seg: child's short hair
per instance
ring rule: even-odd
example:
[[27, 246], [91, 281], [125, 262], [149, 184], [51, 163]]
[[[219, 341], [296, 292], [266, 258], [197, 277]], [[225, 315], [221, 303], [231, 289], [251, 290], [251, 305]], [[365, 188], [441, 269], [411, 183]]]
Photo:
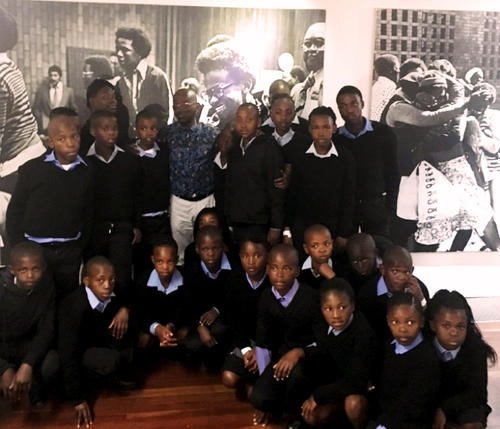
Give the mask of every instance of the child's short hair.
[[199, 229], [196, 235], [196, 239], [195, 241], [197, 245], [204, 239], [206, 238], [210, 238], [214, 239], [219, 240], [223, 243], [223, 237], [221, 229], [213, 226], [206, 226], [200, 229]]
[[293, 99], [289, 94], [283, 93], [278, 93], [272, 97], [270, 107], [272, 108], [275, 102], [279, 101], [280, 100], [286, 100], [290, 101], [294, 106], [294, 102]]
[[363, 103], [363, 97], [361, 92], [357, 87], [350, 85], [346, 85], [341, 88], [338, 93], [336, 97], [336, 101], [338, 102], [340, 97], [347, 94], [360, 96], [359, 97], [360, 99]]
[[254, 103], [246, 102], [244, 103], [242, 103], [238, 108], [238, 110], [244, 108], [246, 108], [254, 111], [258, 119], [260, 116], [260, 112], [258, 107]]
[[144, 107], [144, 109], [137, 114], [136, 119], [136, 125], [138, 120], [142, 118], [146, 118], [148, 119], [155, 118], [158, 120], [158, 124], [160, 125], [166, 122], [168, 118], [168, 114], [164, 107], [157, 103], [153, 103]]
[[368, 246], [376, 251], [376, 246], [375, 242], [373, 238], [370, 234], [364, 233], [355, 233], [349, 237], [346, 246], [346, 251], [349, 252], [349, 250], [357, 246]]
[[92, 76], [103, 79], [109, 79], [113, 77], [112, 65], [110, 61], [106, 56], [102, 55], [92, 55], [84, 59], [84, 64], [88, 64], [94, 74]]
[[283, 254], [289, 256], [293, 259], [293, 264], [298, 266], [299, 262], [299, 255], [297, 249], [290, 244], [280, 243], [271, 248], [268, 255], [268, 263], [274, 257], [278, 254]]
[[154, 239], [152, 245], [152, 253], [153, 253], [155, 249], [161, 247], [165, 247], [172, 248], [177, 254], [178, 250], [178, 245], [174, 238], [172, 236], [165, 234], [158, 234]]
[[102, 110], [98, 111], [96, 111], [91, 113], [90, 120], [90, 128], [92, 129], [98, 127], [100, 124], [101, 120], [111, 118], [117, 119], [116, 115], [113, 113], [108, 111]]
[[334, 277], [334, 278], [323, 280], [321, 284], [319, 292], [320, 300], [321, 301], [330, 293], [344, 293], [349, 299], [353, 303], [355, 303], [355, 294], [353, 289], [351, 285], [347, 281], [343, 279], [338, 277]]
[[97, 95], [99, 91], [103, 89], [104, 88], [109, 88], [114, 91], [115, 89], [113, 85], [109, 82], [103, 79], [95, 79], [95, 80], [91, 82], [87, 89], [86, 95], [87, 103], [87, 107], [91, 108], [90, 107], [90, 103], [89, 100]]
[[383, 265], [386, 267], [391, 267], [395, 266], [399, 264], [405, 266], [412, 267], [413, 263], [411, 255], [409, 251], [405, 248], [401, 246], [395, 245], [385, 250], [383, 257]]
[[265, 240], [257, 238], [244, 238], [241, 242], [239, 246], [240, 253], [244, 245], [248, 243], [253, 243], [251, 244], [262, 246], [265, 250], [267, 254], [270, 251], [270, 247], [269, 243]]
[[89, 276], [91, 269], [95, 266], [105, 266], [109, 267], [114, 268], [114, 267], [111, 261], [105, 257], [100, 255], [91, 258], [86, 262], [83, 268], [82, 273], [82, 278]]
[[147, 107], [137, 113], [135, 121], [136, 126], [140, 120], [143, 119], [156, 119], [160, 124], [160, 121], [159, 116], [157, 112], [155, 112], [153, 108], [147, 108], [150, 106], [145, 106]]
[[68, 107], [57, 107], [53, 109], [52, 109], [49, 114], [49, 120], [52, 120], [58, 117], [79, 117], [78, 113], [74, 110]]
[[19, 243], [12, 247], [11, 252], [10, 250], [9, 260], [11, 264], [19, 258], [28, 257], [36, 259], [40, 259], [45, 265], [45, 261], [42, 247], [38, 244], [34, 242], [30, 241], [25, 241]]
[[326, 225], [322, 224], [313, 224], [306, 228], [303, 235], [303, 243], [307, 243], [309, 236], [313, 234], [314, 233], [328, 233], [331, 237], [331, 233], [330, 230]]
[[319, 106], [312, 110], [310, 114], [309, 115], [309, 120], [311, 123], [311, 118], [315, 116], [328, 116], [332, 118], [334, 125], [336, 122], [336, 116], [332, 108], [331, 107], [323, 106]]
[[149, 54], [151, 50], [152, 46], [148, 36], [145, 31], [139, 28], [125, 27], [121, 27], [117, 29], [115, 34], [115, 38], [121, 38], [131, 40], [133, 48], [141, 58], [146, 58]]
[[387, 302], [387, 313], [388, 313], [397, 307], [405, 305], [415, 308], [418, 313], [424, 318], [424, 311], [420, 301], [415, 296], [408, 292], [394, 292]]

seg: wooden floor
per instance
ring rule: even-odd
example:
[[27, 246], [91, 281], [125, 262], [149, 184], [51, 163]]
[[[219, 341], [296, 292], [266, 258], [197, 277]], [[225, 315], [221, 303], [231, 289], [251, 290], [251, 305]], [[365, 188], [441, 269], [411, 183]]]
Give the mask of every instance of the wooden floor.
[[[241, 429], [254, 427], [251, 422], [252, 410], [248, 403], [236, 399], [233, 392], [223, 387], [220, 383], [218, 375], [209, 373], [204, 368], [187, 368], [175, 362], [161, 360], [155, 364], [151, 364], [139, 377], [143, 386], [139, 389], [124, 393], [103, 389], [97, 393], [94, 406], [95, 418], [93, 427], [98, 428], [129, 429], [181, 429], [185, 428], [206, 429]], [[29, 405], [24, 403], [14, 408], [0, 400], [0, 429], [13, 429], [70, 428], [75, 427], [72, 406], [59, 400], [51, 400], [42, 410], [31, 410]], [[500, 371], [498, 366], [490, 369], [489, 380], [489, 400], [493, 410], [490, 416], [488, 428], [500, 429]], [[480, 324], [486, 340], [500, 353], [500, 322]], [[267, 427], [274, 429], [283, 427], [283, 423], [275, 423]]]

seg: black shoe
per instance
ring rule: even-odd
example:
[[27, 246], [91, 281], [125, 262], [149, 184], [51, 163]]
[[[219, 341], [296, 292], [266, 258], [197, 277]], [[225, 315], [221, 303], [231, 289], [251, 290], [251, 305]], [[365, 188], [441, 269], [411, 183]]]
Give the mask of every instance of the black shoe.
[[130, 375], [120, 374], [121, 375], [115, 374], [117, 375], [112, 376], [110, 381], [112, 385], [119, 389], [124, 390], [131, 390], [136, 388], [137, 387], [137, 383], [134, 377]]

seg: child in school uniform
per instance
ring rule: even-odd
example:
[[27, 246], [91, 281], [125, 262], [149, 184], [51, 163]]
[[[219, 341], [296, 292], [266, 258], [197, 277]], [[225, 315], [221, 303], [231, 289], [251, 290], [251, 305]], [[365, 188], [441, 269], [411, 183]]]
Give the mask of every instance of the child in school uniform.
[[359, 308], [364, 314], [380, 339], [383, 340], [390, 338], [390, 330], [386, 323], [387, 305], [388, 299], [396, 292], [407, 292], [414, 296], [419, 302], [421, 307], [425, 308], [429, 299], [429, 293], [426, 286], [412, 274], [414, 268], [411, 255], [408, 250], [400, 246], [391, 246], [384, 254], [382, 262], [379, 268], [381, 275], [369, 279], [361, 288], [358, 295], [358, 304]]
[[186, 300], [183, 309], [189, 313], [189, 332], [183, 344], [190, 353], [200, 354], [205, 366], [212, 368], [219, 367], [225, 354], [228, 337], [227, 327], [223, 323], [220, 316], [224, 306], [231, 266], [229, 261], [223, 250], [223, 240], [221, 230], [212, 226], [206, 226], [198, 231], [196, 238], [196, 251], [200, 258], [200, 263], [192, 266], [185, 274]]
[[221, 159], [227, 159], [227, 168], [225, 180], [225, 196], [224, 201], [226, 218], [232, 229], [234, 241], [238, 244], [247, 237], [259, 240], [265, 239], [272, 245], [279, 242], [283, 225], [285, 190], [275, 187], [274, 180], [280, 177], [284, 168], [283, 156], [279, 147], [270, 136], [258, 133], [260, 125], [259, 111], [256, 105], [249, 103], [244, 103], [238, 107], [236, 115], [236, 129], [241, 138], [240, 144], [234, 144], [228, 149], [227, 154], [221, 153]]
[[7, 399], [15, 401], [20, 400], [24, 394], [28, 393], [32, 404], [41, 404], [44, 399], [44, 384], [51, 382], [58, 370], [58, 355], [51, 347], [54, 340], [55, 320], [55, 294], [52, 280], [45, 272], [45, 264], [41, 247], [33, 242], [23, 242], [14, 246], [10, 253], [10, 267], [0, 269], [0, 339], [0, 393]]
[[433, 343], [440, 362], [442, 373], [442, 385], [433, 427], [437, 429], [442, 429], [450, 427], [462, 429], [481, 429], [487, 426], [487, 417], [492, 410], [487, 403], [487, 380], [488, 376], [487, 365], [488, 359], [493, 365], [496, 361], [496, 354], [490, 345], [485, 342], [474, 320], [471, 309], [464, 296], [455, 291], [441, 290], [434, 295], [429, 304], [428, 312], [430, 327], [434, 334]]
[[394, 339], [386, 343], [379, 380], [376, 384], [377, 403], [376, 418], [368, 427], [379, 429], [416, 429], [431, 428], [437, 402], [440, 385], [440, 372], [439, 363], [432, 344], [423, 337], [421, 330], [424, 324], [424, 313], [419, 301], [415, 296], [407, 292], [396, 292], [389, 300], [387, 304], [387, 321]]
[[232, 339], [232, 344], [222, 366], [222, 383], [229, 388], [237, 388], [253, 380], [258, 372], [257, 364], [255, 356], [255, 345], [257, 318], [257, 306], [263, 291], [270, 287], [269, 279], [266, 273], [266, 267], [268, 250], [267, 243], [249, 240], [245, 240], [241, 245], [239, 254], [242, 268], [233, 271], [230, 277], [223, 318], [230, 331]]
[[68, 398], [75, 406], [77, 426], [92, 424], [92, 414], [86, 398], [85, 383], [89, 378], [96, 379], [115, 376], [114, 380], [118, 387], [129, 388], [133, 386], [131, 370], [133, 355], [132, 335], [130, 331], [129, 308], [120, 297], [114, 294], [115, 278], [114, 268], [109, 260], [101, 256], [96, 256], [87, 261], [82, 271], [83, 285], [79, 287], [62, 301], [59, 310], [59, 334], [58, 339], [64, 386]]
[[116, 271], [117, 294], [128, 293], [131, 283], [132, 245], [139, 242], [141, 238], [142, 193], [143, 187], [142, 172], [137, 158], [116, 145], [118, 136], [117, 120], [113, 113], [106, 111], [98, 111], [91, 114], [91, 132], [95, 139], [87, 154], [86, 160], [92, 165], [95, 179], [95, 195], [94, 226], [89, 250], [90, 256], [101, 255], [108, 257], [111, 261]]
[[353, 288], [357, 295], [362, 285], [366, 283], [375, 281], [380, 275], [377, 265], [377, 251], [375, 242], [371, 235], [364, 233], [356, 233], [349, 237], [346, 247], [346, 254], [348, 262], [348, 267], [345, 274], [345, 278]]
[[331, 140], [336, 129], [334, 112], [331, 108], [323, 106], [315, 109], [311, 112], [309, 119], [310, 132], [313, 140], [308, 149], [302, 152], [293, 166], [287, 199], [287, 208], [286, 225], [283, 235], [292, 239], [296, 247], [300, 248], [305, 230], [309, 225], [321, 223], [328, 227], [335, 240], [337, 250], [342, 251], [348, 236], [352, 234], [352, 224], [354, 209], [355, 175], [355, 165], [351, 154], [344, 147], [339, 147]]
[[93, 206], [94, 180], [92, 169], [78, 154], [80, 141], [78, 115], [69, 108], [58, 108], [51, 113], [48, 129], [48, 143], [50, 152], [32, 160], [20, 167], [16, 186], [7, 210], [7, 231], [11, 245], [27, 240], [39, 243], [43, 248], [45, 260], [53, 277], [58, 297], [68, 294], [78, 286], [78, 277], [82, 256], [82, 251], [90, 236]]
[[300, 285], [297, 279], [299, 272], [298, 253], [294, 247], [288, 244], [279, 244], [270, 250], [266, 269], [272, 287], [263, 291], [258, 307], [256, 342], [255, 354], [260, 376], [257, 380], [249, 399], [255, 409], [253, 418], [254, 424], [265, 425], [273, 415], [283, 412], [295, 414], [304, 399], [303, 384], [305, 378], [299, 361], [304, 357], [304, 348], [313, 342], [313, 327], [319, 316], [319, 307], [316, 291], [306, 285]]
[[299, 277], [299, 281], [308, 285], [317, 290], [319, 289], [323, 280], [333, 278], [337, 276], [342, 276], [344, 270], [336, 260], [332, 260], [332, 256], [334, 244], [329, 230], [326, 226], [319, 224], [313, 224], [306, 229], [304, 233], [304, 239], [303, 248], [306, 254], [308, 255], [303, 264]]
[[154, 269], [149, 273], [141, 277], [137, 283], [137, 292], [139, 296], [139, 309], [143, 342], [148, 344], [154, 341], [146, 341], [155, 338], [160, 347], [174, 347], [178, 345], [177, 331], [184, 326], [183, 304], [184, 300], [183, 289], [183, 277], [180, 271], [176, 268], [178, 247], [174, 239], [165, 235], [159, 235], [153, 243], [151, 258]]
[[315, 327], [315, 346], [305, 348], [305, 371], [312, 378], [313, 388], [309, 397], [302, 405], [302, 418], [311, 426], [328, 423], [330, 421], [339, 421], [344, 413], [354, 429], [364, 428], [368, 417], [368, 404], [367, 395], [369, 384], [373, 382], [375, 377], [376, 357], [379, 351], [375, 334], [362, 314], [355, 310], [355, 297], [353, 289], [344, 279], [334, 278], [323, 282], [320, 291], [320, 306], [323, 317]]
[[168, 148], [165, 143], [157, 140], [159, 128], [159, 120], [155, 112], [145, 109], [137, 114], [135, 128], [138, 139], [132, 146], [140, 161], [143, 179], [141, 224], [142, 240], [134, 246], [134, 274], [137, 279], [144, 273], [152, 270], [151, 259], [152, 242], [158, 234], [168, 234], [170, 230], [170, 224], [168, 214], [170, 199], [169, 156]]

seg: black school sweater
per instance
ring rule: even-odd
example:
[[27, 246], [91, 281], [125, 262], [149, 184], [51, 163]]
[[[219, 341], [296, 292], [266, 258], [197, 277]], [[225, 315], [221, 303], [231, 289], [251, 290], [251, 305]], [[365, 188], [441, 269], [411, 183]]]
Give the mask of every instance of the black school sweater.
[[355, 165], [351, 154], [344, 148], [336, 145], [339, 156], [332, 155], [326, 158], [320, 158], [312, 154], [302, 153], [292, 167], [292, 171], [287, 201], [287, 225], [298, 228], [302, 230], [313, 224], [322, 223], [329, 227], [333, 237], [341, 236], [346, 238], [352, 233], [355, 196]]
[[229, 224], [240, 223], [246, 224], [263, 225], [281, 229], [283, 227], [284, 215], [285, 191], [274, 187], [274, 180], [281, 176], [281, 172], [284, 168], [284, 160], [281, 150], [272, 137], [262, 134], [254, 139], [243, 154], [239, 144], [233, 144], [227, 154], [227, 169], [225, 177], [225, 193], [224, 200], [226, 216]]
[[231, 273], [228, 284], [228, 292], [226, 297], [222, 319], [232, 332], [232, 339], [234, 347], [242, 348], [251, 346], [251, 340], [255, 341], [257, 325], [257, 311], [258, 303], [263, 292], [270, 287], [269, 279], [266, 274], [265, 279], [257, 289], [253, 289], [247, 281], [246, 273], [240, 268]]
[[394, 132], [386, 125], [372, 120], [373, 131], [368, 132], [357, 138], [352, 140], [345, 136], [337, 133], [334, 138], [335, 142], [351, 151], [356, 164], [356, 200], [369, 200], [380, 196], [386, 192], [386, 204], [389, 209], [395, 207], [399, 184], [399, 178], [396, 154], [397, 141]]
[[456, 416], [469, 409], [481, 407], [487, 405], [487, 357], [485, 348], [481, 341], [469, 334], [466, 340], [459, 351], [455, 359], [447, 362], [440, 362], [443, 378], [442, 388], [440, 394], [440, 405], [447, 417], [453, 421]]
[[379, 381], [376, 388], [378, 395], [378, 412], [377, 423], [383, 425], [388, 429], [431, 429], [435, 411], [437, 407], [437, 402], [441, 378], [439, 364], [434, 348], [427, 340], [423, 340], [420, 344], [413, 349], [403, 354], [397, 355], [394, 351], [394, 345], [389, 343], [385, 346], [384, 358]]
[[19, 169], [19, 174], [15, 189], [7, 210], [7, 231], [11, 245], [24, 240], [24, 233], [37, 237], [72, 238], [81, 232], [83, 242], [87, 239], [90, 231], [93, 208], [94, 177], [91, 165], [79, 164], [68, 172], [58, 167], [53, 162], [44, 162], [45, 154], [22, 165]]
[[[365, 316], [377, 335], [381, 341], [385, 341], [392, 336], [387, 323], [387, 304], [388, 298], [387, 294], [377, 296], [377, 283], [381, 276], [381, 275], [370, 277], [364, 285], [360, 288], [357, 298], [357, 308], [362, 311]], [[428, 303], [430, 299], [428, 290], [424, 283], [417, 279], [425, 299]]]
[[256, 342], [257, 346], [270, 350], [272, 354], [272, 360], [275, 361], [293, 348], [303, 348], [310, 344], [314, 341], [313, 328], [314, 324], [319, 320], [319, 305], [317, 293], [312, 289], [306, 285], [300, 285], [291, 303], [285, 309], [275, 297], [270, 288], [263, 291], [258, 306], [257, 327]]
[[296, 164], [298, 157], [307, 150], [311, 143], [311, 138], [304, 135], [298, 132], [295, 132], [291, 140], [285, 145], [280, 147], [282, 148], [284, 159], [286, 164]]
[[142, 210], [142, 204], [143, 178], [141, 169], [138, 158], [126, 152], [118, 151], [114, 159], [109, 163], [103, 162], [93, 155], [86, 157], [89, 163], [92, 164], [95, 177], [95, 218], [96, 222], [131, 222], [136, 226], [140, 225]]
[[21, 363], [26, 363], [33, 367], [41, 361], [49, 349], [54, 339], [55, 319], [55, 294], [52, 279], [45, 274], [29, 294], [14, 284], [14, 279], [7, 268], [1, 268], [0, 273], [0, 375], [11, 366], [9, 361], [11, 357], [21, 358]]
[[86, 349], [93, 347], [111, 348], [117, 346], [117, 340], [111, 334], [108, 328], [112, 320], [118, 311], [123, 306], [119, 296], [113, 297], [103, 313], [92, 309], [89, 303], [85, 287], [82, 285], [61, 301], [58, 317], [59, 327], [58, 349], [60, 356], [64, 385], [68, 398], [77, 404], [85, 400], [82, 384], [83, 370], [81, 366], [81, 358]]
[[333, 333], [328, 335], [329, 325], [322, 319], [314, 328], [316, 347], [306, 347], [305, 352], [305, 362], [306, 368], [313, 366], [312, 370], [317, 374], [321, 374], [322, 382], [312, 393], [314, 400], [321, 405], [342, 400], [349, 395], [354, 394], [366, 395], [369, 382], [373, 382], [375, 378], [376, 359], [379, 353], [377, 341], [375, 334], [362, 314], [354, 311], [352, 323], [336, 337]]

